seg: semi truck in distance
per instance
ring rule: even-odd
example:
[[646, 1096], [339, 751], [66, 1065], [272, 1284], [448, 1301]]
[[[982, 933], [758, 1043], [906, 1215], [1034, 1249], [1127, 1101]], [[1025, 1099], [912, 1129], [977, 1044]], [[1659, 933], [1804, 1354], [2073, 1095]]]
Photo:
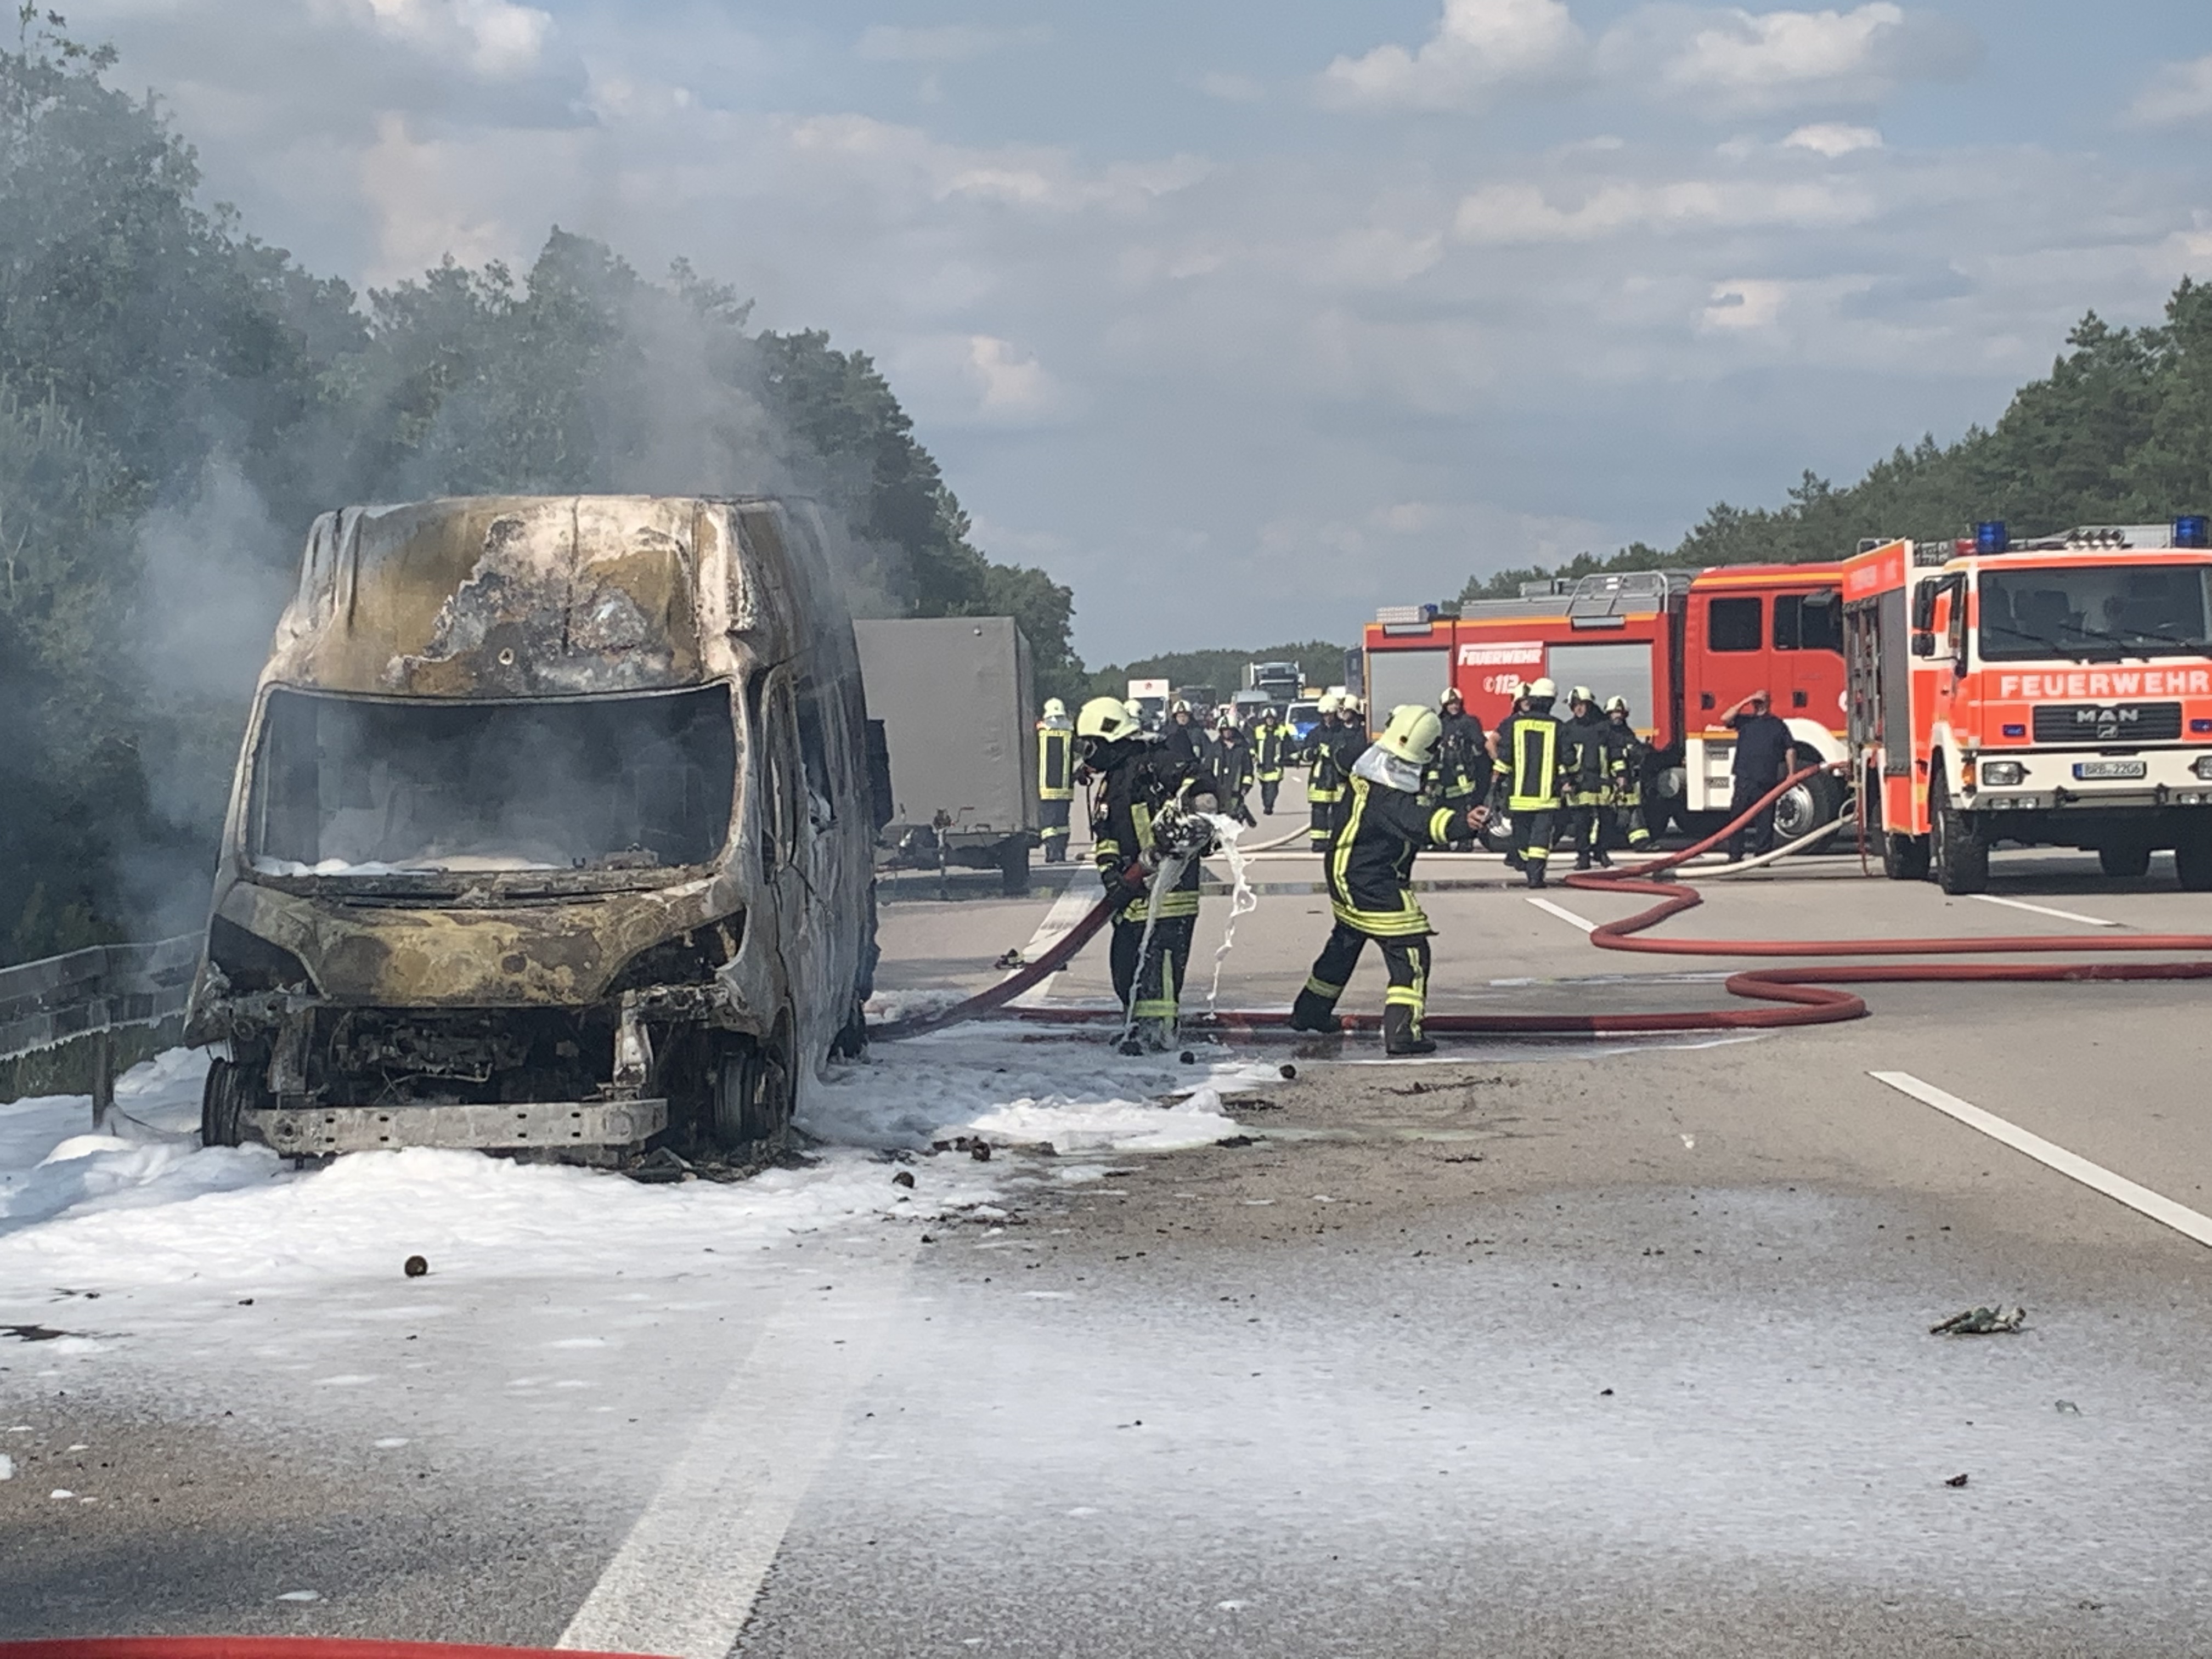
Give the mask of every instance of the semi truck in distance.
[[832, 1048], [860, 1043], [876, 951], [865, 717], [854, 637], [807, 503], [762, 497], [491, 496], [348, 508], [318, 518], [257, 688], [231, 793], [204, 951], [187, 1011], [187, 1041], [217, 1047], [202, 1105], [206, 1145], [256, 1141], [297, 1156], [411, 1146], [483, 1147], [605, 1162], [654, 1142], [739, 1149], [775, 1144]]
[[1029, 890], [1030, 849], [1038, 844], [1037, 754], [1030, 644], [1012, 617], [959, 617], [861, 621], [854, 624], [870, 722], [881, 724], [889, 761], [890, 812], [881, 832], [883, 862], [889, 867], [941, 868], [947, 865], [999, 870], [1004, 892], [1013, 896]]

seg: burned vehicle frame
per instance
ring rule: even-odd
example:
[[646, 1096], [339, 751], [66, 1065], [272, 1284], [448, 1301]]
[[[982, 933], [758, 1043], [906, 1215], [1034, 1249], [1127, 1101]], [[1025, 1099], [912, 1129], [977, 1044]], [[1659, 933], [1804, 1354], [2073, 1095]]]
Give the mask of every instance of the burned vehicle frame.
[[258, 1141], [295, 1156], [413, 1146], [477, 1146], [605, 1162], [655, 1142], [750, 1148], [776, 1143], [833, 1048], [858, 1048], [875, 957], [866, 737], [857, 652], [810, 507], [775, 499], [465, 497], [326, 514], [318, 520], [258, 688], [234, 780], [186, 1040], [218, 1048], [203, 1100], [206, 1145]]

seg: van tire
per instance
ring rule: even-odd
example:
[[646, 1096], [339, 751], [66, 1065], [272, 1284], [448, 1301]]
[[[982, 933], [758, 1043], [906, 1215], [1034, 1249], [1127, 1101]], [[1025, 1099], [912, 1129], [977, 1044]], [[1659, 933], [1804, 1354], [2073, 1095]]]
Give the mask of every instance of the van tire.
[[724, 1047], [710, 1084], [707, 1131], [715, 1147], [726, 1152], [779, 1146], [787, 1133], [793, 1113], [793, 1073], [783, 1054], [783, 1042], [733, 1038]]
[[245, 1112], [265, 1109], [273, 1103], [257, 1079], [258, 1066], [252, 1062], [218, 1059], [211, 1063], [203, 1087], [201, 1141], [203, 1147], [235, 1147], [246, 1144]]
[[1970, 896], [1985, 891], [1989, 879], [1989, 845], [1977, 831], [1972, 816], [1951, 806], [1947, 779], [1939, 771], [1930, 793], [1931, 861], [1936, 884], [1948, 896]]

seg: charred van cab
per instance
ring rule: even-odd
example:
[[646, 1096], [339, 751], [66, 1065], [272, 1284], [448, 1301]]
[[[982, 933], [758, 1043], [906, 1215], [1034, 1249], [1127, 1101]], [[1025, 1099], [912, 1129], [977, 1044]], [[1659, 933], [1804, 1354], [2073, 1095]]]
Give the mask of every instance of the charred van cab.
[[857, 1048], [875, 954], [865, 713], [854, 634], [807, 505], [763, 498], [487, 497], [348, 508], [318, 519], [258, 687], [234, 785], [187, 1041], [222, 1046], [205, 1086], [203, 1135], [210, 1146], [258, 1141], [295, 1155], [415, 1145], [548, 1150], [603, 1160], [657, 1139], [734, 1147], [775, 1141], [833, 1047]]

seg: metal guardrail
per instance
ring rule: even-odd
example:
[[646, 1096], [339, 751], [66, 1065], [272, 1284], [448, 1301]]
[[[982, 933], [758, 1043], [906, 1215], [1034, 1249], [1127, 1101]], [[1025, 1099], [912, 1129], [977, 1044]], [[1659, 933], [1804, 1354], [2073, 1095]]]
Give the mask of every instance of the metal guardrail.
[[113, 1032], [155, 1025], [184, 1012], [197, 966], [203, 936], [194, 933], [150, 943], [97, 946], [0, 969], [0, 1060], [12, 1060], [88, 1037], [94, 1042], [93, 1097], [95, 1124], [104, 1120], [113, 1098]]

